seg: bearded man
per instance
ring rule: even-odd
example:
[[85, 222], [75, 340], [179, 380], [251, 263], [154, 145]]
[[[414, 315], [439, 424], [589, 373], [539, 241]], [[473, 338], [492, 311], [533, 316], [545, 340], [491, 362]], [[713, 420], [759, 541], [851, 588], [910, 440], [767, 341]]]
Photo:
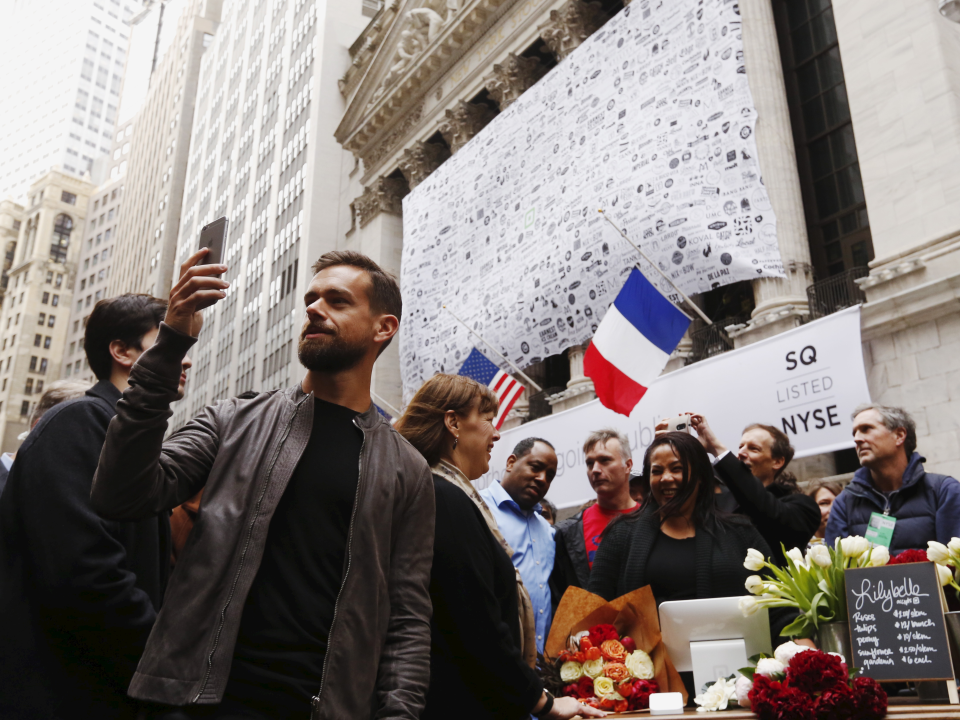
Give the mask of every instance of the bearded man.
[[140, 357], [108, 432], [92, 492], [92, 504], [104, 517], [131, 520], [174, 508], [203, 489], [203, 501], [129, 691], [133, 697], [169, 706], [187, 706], [176, 717], [231, 718], [419, 718], [429, 680], [430, 618], [429, 580], [435, 517], [432, 477], [425, 461], [387, 424], [370, 400], [372, 366], [398, 330], [402, 304], [397, 281], [364, 255], [344, 251], [325, 253], [316, 264], [305, 298], [306, 313], [297, 354], [307, 373], [296, 386], [209, 406], [164, 442], [170, 403], [175, 397], [182, 359], [201, 329], [200, 311], [225, 297], [224, 265], [200, 265], [204, 248], [184, 264], [154, 346]]

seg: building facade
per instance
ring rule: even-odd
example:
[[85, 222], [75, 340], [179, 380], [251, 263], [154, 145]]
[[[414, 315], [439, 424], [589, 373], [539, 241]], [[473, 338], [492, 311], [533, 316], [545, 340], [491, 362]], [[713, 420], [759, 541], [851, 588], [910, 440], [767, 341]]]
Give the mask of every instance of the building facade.
[[78, 177], [91, 170], [93, 160], [110, 149], [117, 117], [129, 35], [129, 22], [139, 4], [131, 0], [55, 0], [41, 3], [15, 0], [7, 4], [10, 14], [4, 17], [5, 37], [1, 52], [0, 97], [4, 97], [4, 110], [0, 115], [0, 198], [9, 197], [19, 201], [33, 181], [55, 166]]
[[339, 245], [342, 190], [348, 176], [358, 171], [355, 161], [335, 141], [332, 135], [344, 107], [337, 83], [349, 62], [348, 48], [367, 22], [360, 0], [257, 0], [224, 5], [221, 26], [202, 60], [177, 251], [172, 267], [177, 268], [197, 249], [201, 227], [224, 215], [230, 220], [223, 261], [230, 267], [225, 277], [231, 284], [226, 299], [206, 312], [203, 332], [191, 354], [194, 364], [186, 400], [175, 409], [172, 425], [179, 425], [205, 405], [244, 391], [278, 388], [297, 381], [300, 370], [294, 351], [303, 317], [302, 298], [309, 269], [320, 254]]
[[[0, 449], [12, 453], [18, 446], [18, 435], [29, 429], [28, 418], [45, 385], [60, 378], [62, 361], [67, 341], [74, 275], [87, 215], [96, 188], [90, 183], [59, 170], [52, 170], [31, 185], [22, 209], [13, 260], [7, 274], [8, 282], [0, 316]], [[10, 216], [0, 212], [4, 226]], [[5, 209], [16, 209], [5, 203]]]
[[166, 297], [170, 288], [179, 226], [201, 57], [212, 39], [220, 18], [222, 0], [190, 0], [181, 10], [176, 22], [176, 31], [165, 53], [149, 76], [149, 86], [133, 127], [125, 177], [126, 211], [118, 228], [119, 235], [123, 238], [113, 262], [113, 277], [109, 284], [110, 295], [137, 291]]

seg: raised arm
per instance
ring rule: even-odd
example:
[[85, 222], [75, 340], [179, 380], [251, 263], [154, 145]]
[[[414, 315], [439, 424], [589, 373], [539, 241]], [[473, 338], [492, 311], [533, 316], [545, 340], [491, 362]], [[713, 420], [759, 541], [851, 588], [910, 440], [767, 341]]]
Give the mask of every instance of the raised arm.
[[208, 252], [204, 249], [193, 255], [182, 267], [180, 279], [171, 292], [168, 309], [154, 345], [141, 355], [130, 374], [128, 387], [117, 406], [117, 414], [110, 424], [92, 489], [91, 502], [96, 511], [107, 518], [129, 520], [142, 518], [175, 507], [197, 493], [205, 483], [219, 446], [218, 420], [214, 409], [207, 408], [164, 443], [163, 439], [171, 413], [170, 404], [177, 399], [183, 358], [194, 343], [202, 325], [200, 310], [221, 299], [228, 284], [215, 276], [227, 270], [224, 265], [196, 265]]

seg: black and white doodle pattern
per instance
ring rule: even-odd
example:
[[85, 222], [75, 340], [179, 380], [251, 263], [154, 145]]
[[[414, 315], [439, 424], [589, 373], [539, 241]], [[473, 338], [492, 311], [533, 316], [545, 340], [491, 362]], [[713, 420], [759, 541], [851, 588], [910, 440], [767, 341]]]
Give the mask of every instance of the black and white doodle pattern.
[[[444, 304], [521, 368], [589, 339], [639, 256], [597, 212], [601, 207], [685, 293], [696, 293], [739, 280], [784, 276], [776, 238], [776, 220], [761, 178], [753, 132], [757, 118], [745, 72], [738, 5], [730, 0], [634, 0], [405, 198], [401, 281], [405, 313], [401, 334], [401, 363], [406, 400], [433, 372], [455, 372], [476, 341], [442, 308]], [[640, 269], [666, 294], [677, 302], [676, 292], [642, 260]]]

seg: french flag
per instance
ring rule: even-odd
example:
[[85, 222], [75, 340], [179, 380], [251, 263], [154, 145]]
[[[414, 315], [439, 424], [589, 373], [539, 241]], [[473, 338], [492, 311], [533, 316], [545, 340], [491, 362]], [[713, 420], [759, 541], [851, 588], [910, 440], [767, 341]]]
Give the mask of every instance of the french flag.
[[584, 373], [593, 380], [597, 396], [604, 406], [628, 417], [652, 382], [659, 376], [692, 321], [651, 284], [635, 266], [627, 281], [601, 322], [584, 357]]

